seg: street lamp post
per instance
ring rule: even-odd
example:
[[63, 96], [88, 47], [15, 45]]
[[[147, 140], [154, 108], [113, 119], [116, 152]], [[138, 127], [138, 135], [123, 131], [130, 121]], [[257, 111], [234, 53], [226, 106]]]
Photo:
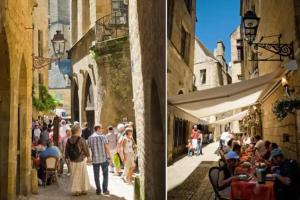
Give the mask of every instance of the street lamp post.
[[40, 69], [45, 67], [49, 65], [50, 63], [55, 62], [59, 60], [63, 57], [65, 50], [65, 46], [66, 40], [61, 32], [62, 31], [57, 30], [55, 36], [54, 34], [52, 41], [51, 39], [53, 49], [55, 56], [54, 58], [46, 58], [38, 56], [33, 56], [33, 69]]

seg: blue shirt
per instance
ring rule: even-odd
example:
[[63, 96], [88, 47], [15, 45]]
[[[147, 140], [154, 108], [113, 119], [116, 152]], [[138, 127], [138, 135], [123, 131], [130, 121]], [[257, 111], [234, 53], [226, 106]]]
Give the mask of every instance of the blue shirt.
[[95, 164], [99, 163], [103, 163], [107, 161], [107, 156], [105, 150], [105, 145], [108, 144], [108, 141], [105, 135], [99, 134], [95, 133], [89, 137], [88, 140], [88, 146], [90, 147], [92, 154], [92, 162]]
[[59, 151], [58, 147], [54, 146], [50, 147], [49, 147], [44, 151], [40, 153], [40, 157], [43, 158], [50, 156], [60, 157], [61, 156], [60, 149]]

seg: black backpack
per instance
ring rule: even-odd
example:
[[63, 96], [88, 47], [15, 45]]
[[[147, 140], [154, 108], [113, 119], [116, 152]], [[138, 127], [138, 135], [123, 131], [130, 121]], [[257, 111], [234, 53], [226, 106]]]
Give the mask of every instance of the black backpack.
[[71, 161], [77, 160], [80, 156], [81, 153], [77, 145], [77, 144], [80, 139], [80, 137], [78, 137], [78, 138], [74, 144], [71, 143], [69, 139], [68, 141], [69, 145], [69, 151], [68, 153]]

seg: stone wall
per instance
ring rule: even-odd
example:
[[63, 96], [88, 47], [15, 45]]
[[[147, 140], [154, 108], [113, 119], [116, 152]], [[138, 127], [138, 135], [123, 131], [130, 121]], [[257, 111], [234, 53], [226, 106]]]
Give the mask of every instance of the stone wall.
[[240, 82], [238, 76], [242, 74], [241, 68], [242, 64], [241, 61], [238, 56], [237, 44], [237, 40], [240, 39], [241, 39], [241, 30], [239, 25], [231, 34], [230, 38], [231, 48], [231, 69], [232, 73], [231, 75], [232, 79], [232, 83], [239, 82]]
[[101, 106], [100, 117], [100, 121], [102, 125], [107, 126], [111, 124], [116, 125], [121, 122], [123, 117], [127, 116], [128, 120], [134, 121], [133, 101], [132, 90], [132, 84], [130, 62], [130, 55], [129, 42], [128, 37], [124, 37], [113, 40], [105, 41], [97, 44], [92, 50], [96, 53], [95, 57], [98, 67], [98, 75], [101, 79], [101, 84], [104, 91], [99, 93], [103, 102]]
[[165, 80], [165, 55], [165, 1], [143, 0], [133, 0], [129, 2], [129, 29], [131, 57], [131, 64], [133, 91], [134, 106], [136, 123], [138, 151], [140, 172], [140, 190], [135, 194], [139, 194], [134, 199], [143, 199], [150, 200], [165, 199], [165, 166], [165, 133], [166, 129], [165, 124], [165, 87], [166, 89]]
[[6, 0], [0, 2], [0, 82], [0, 128], [2, 133], [0, 135], [0, 174], [1, 178], [0, 185], [0, 199], [9, 199], [14, 200], [20, 195], [29, 195], [31, 186], [31, 123], [32, 101], [31, 99], [32, 87], [32, 17], [33, 1], [28, 1]]
[[[300, 64], [299, 37], [299, 29], [300, 25], [297, 13], [299, 13], [299, 5], [293, 0], [282, 1], [278, 0], [266, 0], [264, 1], [253, 1], [252, 3], [246, 2], [242, 5], [241, 14], [245, 13], [249, 8], [255, 9], [256, 14], [260, 17], [260, 22], [256, 38], [258, 40], [263, 36], [282, 34], [281, 43], [289, 43], [294, 42], [294, 48], [295, 58], [299, 69], [289, 73], [287, 68], [282, 76], [286, 75], [290, 87], [295, 89], [294, 95], [299, 99], [300, 73], [299, 68]], [[261, 99], [262, 117], [263, 139], [278, 143], [283, 150], [285, 155], [290, 158], [300, 160], [300, 144], [297, 138], [299, 138], [296, 122], [296, 114], [290, 114], [284, 119], [280, 121], [276, 118], [272, 111], [273, 104], [279, 99], [285, 98], [285, 95], [279, 79], [273, 81], [274, 89], [269, 91], [265, 97]], [[278, 61], [276, 62], [258, 62], [259, 76], [278, 70], [283, 70], [283, 62]], [[252, 77], [249, 74], [253, 68], [253, 62], [248, 60], [250, 53], [248, 44], [244, 44], [245, 57], [244, 58], [244, 68], [245, 78], [248, 79]], [[263, 56], [270, 57], [270, 52], [266, 51], [261, 51]], [[265, 42], [275, 41], [277, 38], [270, 38], [262, 41]], [[289, 141], [284, 141], [283, 134], [287, 134], [289, 137]], [[290, 60], [286, 58], [286, 62]], [[274, 58], [279, 58], [275, 56]]]
[[[192, 10], [189, 14], [184, 0], [177, 0], [173, 1], [173, 12], [168, 14], [173, 16], [172, 21], [172, 26], [170, 36], [167, 43], [168, 52], [167, 53], [167, 72], [168, 88], [167, 92], [168, 96], [172, 96], [177, 95], [180, 90], [184, 93], [188, 93], [193, 91], [193, 79], [194, 55], [194, 51], [195, 25], [195, 19], [196, 13], [195, 11], [196, 1], [192, 1]], [[180, 54], [181, 46], [182, 26], [188, 32], [190, 39], [188, 59], [186, 62]]]

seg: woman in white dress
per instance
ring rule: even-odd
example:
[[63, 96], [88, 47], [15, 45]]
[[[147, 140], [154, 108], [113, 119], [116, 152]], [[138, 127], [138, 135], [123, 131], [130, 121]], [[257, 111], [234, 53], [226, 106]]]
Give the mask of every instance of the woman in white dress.
[[88, 176], [87, 168], [86, 164], [87, 160], [87, 157], [90, 161], [90, 156], [89, 152], [88, 147], [85, 140], [80, 136], [81, 130], [79, 124], [75, 124], [72, 128], [71, 130], [72, 132], [72, 136], [68, 140], [65, 151], [65, 157], [70, 160], [70, 166], [71, 172], [70, 181], [70, 185], [69, 185], [71, 193], [76, 196], [83, 195], [87, 194], [87, 192], [90, 188], [90, 184]]

